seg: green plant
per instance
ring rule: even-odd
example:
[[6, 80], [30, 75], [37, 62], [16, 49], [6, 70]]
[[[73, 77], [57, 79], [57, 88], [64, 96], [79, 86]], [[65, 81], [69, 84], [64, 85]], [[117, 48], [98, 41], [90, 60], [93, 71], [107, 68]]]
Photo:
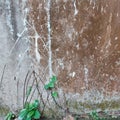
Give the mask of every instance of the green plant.
[[[46, 104], [44, 103], [42, 97], [41, 98], [41, 100], [43, 103], [44, 104], [43, 109], [40, 113], [39, 108], [39, 102], [40, 101], [36, 100], [32, 103], [30, 103], [31, 99], [30, 97], [30, 101], [28, 101], [28, 97], [29, 97], [32, 91], [33, 86], [34, 82], [33, 83], [31, 86], [27, 86], [27, 88], [26, 92], [24, 92], [26, 96], [25, 102], [23, 98], [23, 104], [24, 108], [21, 110], [17, 116], [18, 120], [36, 120], [41, 118]], [[58, 107], [62, 108], [57, 102], [55, 98], [59, 97], [58, 96], [58, 92], [53, 90], [55, 90], [55, 84], [57, 80], [56, 76], [52, 76], [52, 78], [50, 78], [50, 80], [48, 84], [44, 85], [45, 90], [48, 90], [52, 91], [50, 92], [53, 99], [57, 106], [60, 106]], [[13, 115], [12, 113], [8, 113], [8, 115], [7, 115], [5, 120], [14, 120]], [[41, 95], [41, 93], [40, 93], [38, 88], [36, 89], [38, 90], [40, 97]], [[37, 81], [36, 81], [37, 85], [35, 85], [38, 87], [37, 84], [38, 85]], [[34, 91], [34, 89], [32, 94], [33, 96]]]
[[91, 112], [90, 115], [92, 119], [93, 120], [107, 120], [104, 118], [100, 118], [100, 117], [97, 111], [95, 111], [95, 110]]
[[15, 114], [14, 114], [11, 112], [10, 112], [6, 115], [5, 120], [14, 120], [15, 118]]
[[[52, 77], [49, 82], [49, 83], [44, 86], [45, 89], [47, 90], [53, 90], [51, 89], [55, 88], [55, 84], [57, 80], [56, 76], [52, 76]], [[56, 91], [52, 91], [51, 94], [51, 95], [53, 98], [57, 98], [58, 96], [58, 92]]]
[[53, 91], [54, 87], [55, 89], [55, 84], [57, 80], [57, 77], [56, 76], [52, 76], [52, 79], [51, 77], [49, 83], [44, 86], [45, 89], [47, 90], [51, 90], [51, 95], [55, 103], [59, 108], [63, 109], [65, 109], [61, 107], [58, 103], [55, 98], [58, 98], [58, 92], [57, 91]]
[[20, 111], [18, 118], [18, 120], [26, 120], [39, 119], [41, 116], [40, 111], [38, 109], [39, 105], [39, 101], [37, 100], [35, 100], [32, 104], [28, 103], [26, 103], [25, 108]]
[[44, 87], [46, 90], [50, 90], [55, 87], [55, 83], [57, 80], [56, 76], [52, 76], [52, 77], [49, 82], [49, 83], [44, 86]]
[[52, 97], [57, 98], [58, 96], [58, 92], [54, 91], [52, 92], [51, 93]]

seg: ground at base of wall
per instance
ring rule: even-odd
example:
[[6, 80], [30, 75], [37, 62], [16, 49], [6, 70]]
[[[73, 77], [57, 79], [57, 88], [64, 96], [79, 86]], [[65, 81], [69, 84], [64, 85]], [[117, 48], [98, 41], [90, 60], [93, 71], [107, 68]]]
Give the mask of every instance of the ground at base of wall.
[[[69, 119], [66, 118], [68, 117], [60, 118], [49, 118], [43, 117], [45, 118], [41, 118], [38, 120], [120, 120], [120, 116], [118, 117], [114, 116], [112, 119], [112, 116], [102, 117], [104, 118], [96, 119], [92, 118], [86, 115], [86, 116], [81, 117], [83, 116], [76, 116], [72, 117]], [[2, 116], [1, 115], [0, 120], [4, 120], [5, 118], [6, 117]], [[17, 118], [14, 120], [19, 120]]]
[[[110, 112], [106, 113], [101, 111], [102, 112], [97, 112], [92, 115], [94, 116], [89, 115], [91, 114], [87, 114], [75, 115], [77, 114], [73, 115], [69, 114], [65, 116], [60, 118], [59, 116], [59, 118], [54, 116], [51, 118], [43, 117], [38, 120], [120, 120], [120, 111]], [[4, 117], [0, 116], [0, 120], [4, 120]], [[14, 120], [19, 120], [17, 118]], [[96, 116], [97, 114], [98, 116], [99, 117]]]

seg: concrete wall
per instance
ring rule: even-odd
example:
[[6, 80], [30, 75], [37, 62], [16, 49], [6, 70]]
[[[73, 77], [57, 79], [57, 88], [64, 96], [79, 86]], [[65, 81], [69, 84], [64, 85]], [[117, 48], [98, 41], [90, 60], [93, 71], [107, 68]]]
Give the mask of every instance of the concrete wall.
[[[120, 29], [120, 12], [119, 8], [120, 0], [111, 1], [107, 0], [106, 1], [94, 0], [52, 0], [51, 4], [50, 13], [51, 32], [52, 50], [52, 66], [53, 74], [57, 75], [59, 83], [60, 88], [66, 92], [69, 97], [73, 101], [77, 99], [78, 103], [76, 106], [81, 106], [80, 102], [90, 104], [92, 106], [86, 105], [86, 108], [91, 109], [95, 107], [99, 109], [115, 109], [119, 108], [117, 102], [114, 106], [114, 100], [119, 102], [120, 80], [120, 34], [119, 36]], [[29, 0], [30, 11], [28, 17], [29, 22], [35, 27], [37, 33], [30, 33], [34, 35], [38, 34], [38, 39], [40, 60], [39, 62], [40, 66], [46, 68], [48, 65], [49, 56], [49, 52], [47, 48], [48, 46], [48, 41], [47, 20], [48, 22], [47, 13], [47, 1], [41, 0], [42, 1], [36, 0]], [[107, 101], [110, 105], [104, 105]], [[31, 40], [35, 42], [35, 39]], [[49, 73], [49, 70], [46, 72]]]
[[27, 30], [25, 26], [24, 25], [24, 14], [25, 14], [23, 10], [24, 6], [23, 2], [11, 0], [1, 0], [0, 3], [0, 34], [1, 32], [0, 39], [0, 83], [0, 108], [3, 108], [3, 106], [7, 106], [7, 109], [10, 108], [13, 110], [15, 110], [21, 105], [22, 101], [22, 97], [23, 91], [22, 87], [23, 87], [24, 80], [29, 68], [31, 67], [30, 62], [28, 55], [29, 49], [29, 42], [26, 36], [27, 36]]
[[[1, 86], [2, 84], [0, 95], [0, 103], [3, 103], [7, 105], [11, 108], [17, 108], [22, 105], [23, 89], [25, 77], [28, 70], [32, 71], [33, 69], [38, 73], [41, 78], [44, 72], [43, 81], [45, 83], [49, 81], [49, 62], [50, 58], [49, 54], [48, 23], [52, 24], [50, 25], [51, 33], [52, 65], [52, 74], [57, 76], [58, 80], [58, 91], [60, 96], [59, 100], [62, 106], [64, 102], [63, 99], [65, 92], [66, 96], [67, 106], [72, 112], [80, 113], [82, 110], [86, 112], [95, 108], [99, 110], [118, 110], [120, 107], [120, 99], [119, 95], [120, 89], [120, 35], [120, 0], [108, 0], [104, 1], [96, 0], [51, 0], [50, 13], [47, 13], [48, 7], [48, 0], [28, 0], [26, 5], [24, 1], [11, 1], [7, 0], [5, 1], [1, 1], [0, 12], [0, 34], [1, 32], [0, 40], [1, 44], [0, 45], [0, 74], [2, 77], [2, 72], [6, 64], [4, 76]], [[47, 92], [43, 91], [42, 90], [43, 98]], [[48, 20], [48, 15], [50, 15], [50, 20]], [[44, 86], [39, 85], [39, 89], [40, 88]], [[30, 56], [27, 54], [27, 50]]]

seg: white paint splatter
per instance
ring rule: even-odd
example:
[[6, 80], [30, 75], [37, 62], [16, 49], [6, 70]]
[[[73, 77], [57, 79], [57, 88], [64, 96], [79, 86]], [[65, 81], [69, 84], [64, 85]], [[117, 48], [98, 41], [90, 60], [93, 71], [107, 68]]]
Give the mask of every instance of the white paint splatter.
[[90, 0], [90, 6], [92, 4], [92, 0]]
[[56, 51], [57, 53], [59, 50], [59, 48], [57, 48]]
[[104, 10], [103, 5], [101, 8], [101, 14]]
[[10, 30], [10, 32], [13, 36], [13, 30], [14, 32], [13, 27], [11, 23], [12, 19], [11, 21], [11, 9], [10, 4], [11, 4], [9, 0], [7, 0], [5, 1], [6, 7], [6, 14], [5, 15], [6, 19], [6, 23]]
[[120, 64], [120, 59], [119, 57], [118, 61], [115, 62], [118, 67]]
[[76, 74], [77, 73], [73, 72], [68, 75], [73, 78], [74, 78]]
[[110, 76], [110, 80], [115, 80], [115, 79], [111, 74]]
[[37, 32], [35, 34], [35, 49], [36, 59], [38, 63], [40, 63], [40, 59], [41, 59], [39, 52], [38, 41], [39, 36]]
[[57, 59], [57, 61], [59, 65], [62, 69], [64, 69], [64, 65], [63, 58], [61, 59]]
[[64, 10], [66, 10], [66, 6], [64, 4], [63, 6]]
[[72, 74], [72, 77], [75, 77], [76, 73], [74, 71]]
[[74, 15], [77, 15], [78, 13], [78, 11], [76, 5], [76, 0], [74, 2], [74, 8], [75, 10]]
[[19, 36], [16, 40], [13, 46], [10, 51], [9, 55], [11, 55], [11, 54], [13, 51], [18, 42], [24, 33], [25, 33], [26, 29], [27, 28], [23, 29], [24, 30], [20, 33], [18, 33]]
[[106, 50], [110, 45], [111, 47], [111, 39], [109, 39], [108, 42], [107, 46], [106, 44]]
[[118, 40], [118, 37], [115, 37], [115, 40]]
[[86, 84], [86, 87], [88, 87], [88, 73], [89, 71], [87, 67], [86, 66], [85, 64], [84, 69], [84, 80]]
[[117, 13], [117, 18], [119, 15], [119, 13]]
[[49, 52], [48, 51], [49, 58], [48, 62], [49, 68], [49, 76], [51, 79], [52, 75], [52, 56], [51, 43], [51, 25], [50, 16], [50, 12], [51, 0], [48, 0], [47, 5], [46, 11], [47, 13], [47, 24], [48, 34], [48, 38]]
[[77, 50], [81, 49], [80, 48], [79, 44], [76, 45]]
[[[36, 35], [32, 36], [29, 36], [30, 38], [35, 39], [35, 56], [38, 63], [40, 63], [41, 57], [39, 50], [38, 41], [39, 38], [41, 38], [37, 31], [36, 30], [35, 26], [30, 24], [29, 23], [26, 19], [24, 19], [25, 21], [24, 20], [25, 24], [27, 24], [34, 30], [34, 34]], [[42, 40], [42, 39], [40, 40], [44, 43]], [[25, 29], [26, 29], [26, 28], [25, 27]]]

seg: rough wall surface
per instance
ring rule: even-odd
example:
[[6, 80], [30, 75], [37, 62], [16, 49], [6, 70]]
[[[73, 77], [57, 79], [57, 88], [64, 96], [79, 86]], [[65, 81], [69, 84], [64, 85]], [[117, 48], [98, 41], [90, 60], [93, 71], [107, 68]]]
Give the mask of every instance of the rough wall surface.
[[[52, 52], [52, 58], [53, 74], [57, 75], [59, 82], [59, 86], [67, 93], [71, 95], [71, 99], [75, 99], [92, 103], [100, 103], [104, 101], [110, 101], [119, 100], [120, 84], [120, 34], [119, 36], [120, 30], [120, 0], [114, 0], [109, 1], [109, 0], [104, 1], [96, 0], [52, 0], [50, 12], [51, 20], [50, 18], [51, 26]], [[47, 15], [46, 11], [47, 7], [47, 0], [29, 0], [30, 9], [29, 10], [28, 20], [35, 28], [38, 36], [37, 40], [39, 51], [39, 62], [38, 60], [40, 66], [46, 68], [48, 64], [48, 58], [49, 60], [48, 51], [48, 42], [47, 37], [48, 33], [47, 28]], [[34, 32], [30, 34], [34, 35]], [[38, 57], [36, 54], [36, 60]], [[35, 39], [32, 40], [35, 41]]]
[[28, 38], [27, 40], [26, 33], [27, 33], [24, 24], [24, 11], [22, 11], [24, 6], [24, 4], [23, 6], [24, 1], [21, 3], [20, 1], [8, 0], [0, 0], [0, 44], [0, 116], [1, 114], [2, 108], [5, 106], [7, 106], [6, 111], [8, 108], [8, 107], [12, 109], [12, 110], [16, 110], [22, 102], [21, 103], [22, 99], [23, 89], [22, 89], [25, 77], [27, 72], [30, 67], [30, 62], [29, 58], [27, 54], [29, 49]]
[[[68, 106], [72, 111], [77, 112], [81, 111], [81, 109], [85, 110], [96, 109], [120, 109], [120, 99], [119, 95], [120, 89], [119, 85], [120, 85], [120, 0], [51, 0], [50, 11], [51, 35], [52, 61], [52, 65], [53, 75], [56, 75], [58, 79], [59, 93], [61, 96], [60, 101], [63, 97], [61, 92], [66, 92], [66, 99], [68, 102]], [[26, 74], [30, 66], [30, 62], [27, 57], [26, 53], [30, 44], [31, 48], [30, 53], [33, 59], [33, 64], [36, 65], [36, 70], [40, 75], [45, 74], [44, 79], [50, 80], [48, 75], [49, 71], [48, 68], [49, 52], [47, 22], [48, 24], [47, 11], [47, 0], [28, 0], [26, 5], [23, 3], [26, 1], [11, 1], [7, 0], [1, 2], [4, 7], [1, 6], [0, 10], [0, 30], [1, 34], [0, 38], [1, 42], [0, 47], [0, 65], [1, 77], [4, 66], [7, 61], [9, 68], [6, 72], [3, 83], [2, 84], [3, 92], [0, 92], [0, 100], [8, 104], [11, 107], [14, 103], [15, 107], [16, 107], [22, 104], [22, 99], [21, 101], [24, 79]], [[13, 49], [10, 57], [5, 57], [8, 56], [11, 49]], [[28, 45], [27, 41], [29, 39], [31, 40], [29, 45]], [[25, 30], [29, 34], [23, 34]], [[18, 40], [17, 43], [13, 40]], [[22, 37], [22, 39], [17, 39]], [[25, 58], [21, 56], [26, 56]]]

